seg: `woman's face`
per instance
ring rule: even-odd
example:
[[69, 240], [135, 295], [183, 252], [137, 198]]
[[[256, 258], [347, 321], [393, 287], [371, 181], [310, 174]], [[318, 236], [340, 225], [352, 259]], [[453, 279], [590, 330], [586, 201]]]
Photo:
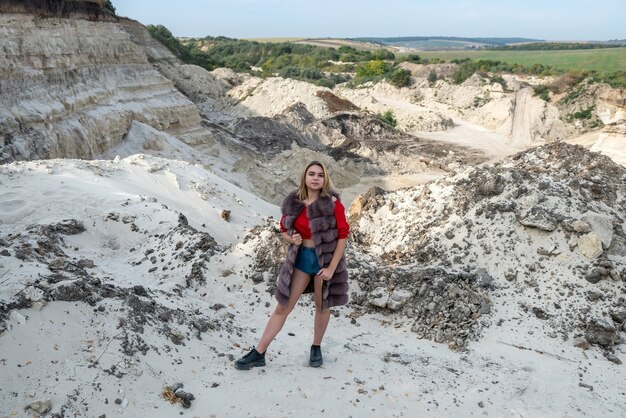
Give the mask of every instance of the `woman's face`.
[[315, 165], [311, 165], [306, 172], [305, 179], [305, 183], [308, 189], [317, 191], [321, 190], [324, 184], [324, 173], [322, 167]]

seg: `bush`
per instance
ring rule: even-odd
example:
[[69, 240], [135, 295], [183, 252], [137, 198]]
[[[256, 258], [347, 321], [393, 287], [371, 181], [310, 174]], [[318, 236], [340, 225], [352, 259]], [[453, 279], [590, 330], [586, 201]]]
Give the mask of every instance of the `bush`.
[[371, 58], [373, 60], [391, 60], [395, 59], [395, 55], [392, 52], [385, 49], [380, 49], [373, 52], [372, 51]]
[[102, 4], [102, 7], [110, 12], [114, 15], [116, 15], [116, 10], [111, 1], [112, 0], [104, 0]]
[[295, 66], [287, 66], [282, 68], [279, 72], [279, 76], [286, 78], [296, 78], [300, 76], [301, 72], [299, 67]]
[[430, 86], [433, 87], [436, 82], [438, 78], [436, 73], [435, 71], [431, 71], [428, 75], [427, 80]]
[[389, 71], [389, 66], [390, 65], [381, 60], [373, 60], [366, 63], [359, 65], [356, 70], [356, 77], [375, 77], [382, 76]]
[[392, 110], [387, 110], [385, 113], [381, 114], [377, 114], [377, 117], [382, 121], [388, 125], [394, 128], [397, 126], [397, 121]]
[[539, 85], [537, 86], [533, 86], [533, 95], [539, 97], [545, 101], [549, 103], [550, 99], [549, 94], [550, 92], [547, 86], [543, 85]]
[[575, 119], [579, 119], [584, 120], [591, 119], [593, 110], [595, 109], [595, 105], [593, 105], [588, 108], [584, 110], [573, 113], [573, 118]]
[[452, 76], [453, 82], [456, 84], [461, 84], [475, 73], [479, 68], [478, 64], [474, 62], [467, 60], [457, 60], [459, 65], [455, 71]]
[[490, 81], [492, 84], [495, 83], [499, 83], [505, 91], [507, 87], [506, 82], [503, 78], [503, 77], [499, 75], [494, 75], [496, 76], [491, 77]]
[[395, 86], [399, 88], [409, 86], [411, 83], [411, 75], [410, 71], [403, 69], [398, 68], [393, 71], [391, 75], [391, 83]]
[[311, 80], [319, 80], [323, 78], [324, 76], [322, 72], [316, 68], [312, 68], [310, 67], [302, 70], [301, 74], [303, 78]]
[[411, 62], [417, 64], [423, 64], [428, 63], [428, 60], [426, 60], [422, 59], [419, 55], [415, 54], [410, 54], [406, 57], [406, 61]]
[[191, 55], [189, 50], [186, 46], [182, 45], [178, 39], [174, 37], [172, 33], [163, 25], [149, 25], [146, 27], [152, 37], [156, 39], [160, 42], [172, 52], [176, 56], [184, 61], [189, 62]]

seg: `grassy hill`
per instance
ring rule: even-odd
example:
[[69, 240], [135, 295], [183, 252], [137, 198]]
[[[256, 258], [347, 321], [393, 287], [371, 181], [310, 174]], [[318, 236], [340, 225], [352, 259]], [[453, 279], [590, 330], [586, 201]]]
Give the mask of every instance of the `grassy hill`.
[[[577, 50], [522, 51], [491, 51], [487, 50], [475, 51], [420, 51], [416, 53], [421, 57], [426, 59], [439, 58], [448, 61], [467, 58], [474, 60], [487, 59], [529, 66], [535, 64], [547, 65], [564, 71], [572, 70], [589, 71], [593, 70], [604, 73], [626, 70], [626, 47], [616, 48]], [[400, 56], [403, 54], [395, 54]]]

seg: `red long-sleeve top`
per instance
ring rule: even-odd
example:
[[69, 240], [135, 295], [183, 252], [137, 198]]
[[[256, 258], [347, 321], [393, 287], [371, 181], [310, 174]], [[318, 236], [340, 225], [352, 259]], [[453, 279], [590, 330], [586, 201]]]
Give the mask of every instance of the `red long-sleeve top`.
[[[349, 226], [346, 219], [345, 213], [345, 209], [341, 202], [338, 199], [335, 203], [334, 214], [336, 220], [338, 235], [337, 239], [343, 239], [347, 238], [349, 231]], [[306, 209], [303, 209], [294, 221], [294, 229], [301, 235], [302, 239], [311, 239], [311, 232]], [[281, 232], [288, 232], [283, 223], [284, 217], [283, 214], [280, 221], [280, 226]]]

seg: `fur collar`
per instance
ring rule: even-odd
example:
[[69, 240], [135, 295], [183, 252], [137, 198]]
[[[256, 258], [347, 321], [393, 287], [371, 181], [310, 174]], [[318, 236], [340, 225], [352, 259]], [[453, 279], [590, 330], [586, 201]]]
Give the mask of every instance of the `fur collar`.
[[[307, 207], [307, 213], [309, 216], [313, 215], [314, 217], [323, 216], [328, 216], [334, 213], [334, 203], [332, 197], [333, 195], [337, 200], [341, 200], [339, 195], [335, 190], [330, 190], [331, 197], [320, 197]], [[297, 216], [305, 208], [305, 204], [297, 198], [297, 191], [293, 191], [284, 199], [281, 208], [282, 213], [285, 215]]]

